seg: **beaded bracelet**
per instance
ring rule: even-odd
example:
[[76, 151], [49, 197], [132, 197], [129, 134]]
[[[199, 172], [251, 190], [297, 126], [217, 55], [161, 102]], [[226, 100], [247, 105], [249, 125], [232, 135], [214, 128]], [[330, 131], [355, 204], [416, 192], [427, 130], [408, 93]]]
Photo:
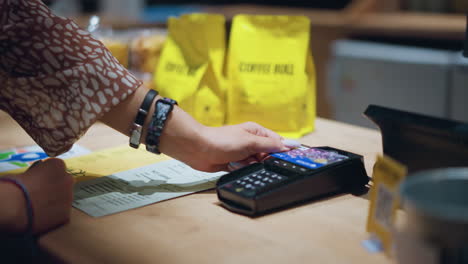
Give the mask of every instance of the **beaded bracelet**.
[[174, 105], [178, 105], [176, 101], [168, 98], [163, 98], [156, 101], [155, 106], [155, 111], [153, 115], [152, 119], [149, 125], [146, 138], [146, 150], [155, 154], [160, 154], [159, 145], [159, 139], [161, 135], [165, 125], [166, 120], [173, 109]]

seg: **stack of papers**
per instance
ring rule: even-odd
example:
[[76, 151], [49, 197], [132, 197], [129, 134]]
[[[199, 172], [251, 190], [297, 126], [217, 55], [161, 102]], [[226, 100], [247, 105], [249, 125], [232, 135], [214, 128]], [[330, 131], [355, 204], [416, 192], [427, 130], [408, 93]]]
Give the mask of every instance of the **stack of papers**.
[[82, 181], [75, 185], [75, 189], [73, 206], [94, 217], [99, 217], [139, 207], [169, 199], [205, 190], [214, 188], [217, 180], [225, 172], [213, 173], [206, 173], [194, 170], [185, 164], [175, 160], [168, 160], [146, 166], [121, 172], [87, 181]]
[[[75, 145], [70, 151], [59, 157], [65, 160], [68, 172], [75, 176], [74, 197], [73, 206], [78, 209], [94, 217], [98, 217], [116, 213], [185, 195], [214, 188], [216, 181], [226, 172], [212, 173], [207, 173], [195, 170], [183, 163], [164, 155], [155, 155], [142, 149], [133, 149], [126, 145], [91, 153], [85, 148]], [[35, 160], [47, 158], [40, 147], [36, 146], [13, 149], [0, 151], [0, 174], [22, 173]], [[16, 160], [19, 156], [23, 160]]]

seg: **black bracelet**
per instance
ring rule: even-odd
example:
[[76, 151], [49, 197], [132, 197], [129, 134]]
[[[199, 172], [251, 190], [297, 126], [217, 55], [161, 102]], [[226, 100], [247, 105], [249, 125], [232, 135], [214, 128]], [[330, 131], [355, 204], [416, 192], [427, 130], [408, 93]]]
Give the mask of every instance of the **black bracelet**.
[[15, 257], [16, 261], [21, 259], [26, 260], [33, 259], [37, 256], [38, 248], [37, 249], [36, 239], [33, 232], [34, 216], [34, 212], [30, 195], [27, 189], [21, 182], [13, 178], [1, 177], [0, 182], [7, 182], [13, 184], [21, 190], [26, 201], [27, 223], [26, 231], [22, 234], [16, 235], [9, 235], [5, 236], [6, 241], [0, 241], [6, 244], [9, 251], [8, 254]]
[[159, 149], [159, 140], [165, 125], [166, 120], [173, 109], [174, 105], [178, 105], [176, 101], [168, 98], [163, 98], [156, 101], [155, 106], [155, 111], [153, 115], [152, 119], [149, 125], [147, 134], [146, 139], [146, 150], [153, 153], [157, 154], [161, 153]]
[[155, 97], [158, 95], [158, 92], [154, 90], [149, 90], [146, 95], [139, 109], [134, 122], [130, 133], [129, 144], [130, 146], [134, 148], [138, 148], [140, 143], [142, 131], [142, 128], [146, 119], [147, 114]]

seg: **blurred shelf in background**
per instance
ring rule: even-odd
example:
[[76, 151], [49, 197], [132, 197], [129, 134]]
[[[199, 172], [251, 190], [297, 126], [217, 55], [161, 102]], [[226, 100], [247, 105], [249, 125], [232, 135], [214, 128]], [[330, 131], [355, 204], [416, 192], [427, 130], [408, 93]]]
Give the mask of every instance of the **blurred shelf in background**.
[[[189, 10], [195, 10], [201, 12], [224, 14], [229, 21], [235, 14], [304, 15], [310, 18], [312, 24], [311, 45], [317, 70], [317, 112], [319, 116], [329, 118], [333, 116], [333, 106], [331, 106], [328, 98], [327, 69], [331, 53], [331, 47], [333, 42], [338, 39], [349, 38], [357, 35], [367, 37], [386, 37], [418, 39], [422, 42], [427, 41], [444, 41], [448, 40], [454, 42], [462, 48], [461, 44], [464, 37], [466, 22], [464, 14], [448, 13], [449, 8], [442, 9], [444, 13], [430, 12], [415, 12], [410, 0], [351, 0], [343, 9], [316, 9], [301, 7], [280, 6], [282, 1], [274, 1], [274, 6], [262, 5], [238, 4], [232, 5], [226, 4], [190, 6]], [[102, 23], [111, 25], [115, 28], [142, 27], [166, 27], [163, 22], [124, 22], [119, 18], [115, 19], [104, 18]], [[465, 0], [452, 0], [451, 7], [461, 11], [468, 7], [464, 4]], [[87, 25], [88, 17], [79, 17], [79, 23], [83, 26]], [[289, 1], [283, 1], [284, 5], [290, 5]], [[269, 3], [269, 1], [259, 1], [263, 3]]]

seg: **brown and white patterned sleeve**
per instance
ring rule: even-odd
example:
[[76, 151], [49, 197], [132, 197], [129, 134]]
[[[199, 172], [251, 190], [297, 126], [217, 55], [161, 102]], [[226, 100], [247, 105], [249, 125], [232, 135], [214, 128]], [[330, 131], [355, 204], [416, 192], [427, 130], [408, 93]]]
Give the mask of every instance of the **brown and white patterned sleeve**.
[[80, 29], [73, 21], [55, 15], [39, 0], [0, 0], [0, 109], [7, 111], [49, 155], [54, 156], [67, 151], [87, 130], [90, 126], [106, 112], [125, 99], [142, 84], [118, 62], [104, 46], [86, 31]]

